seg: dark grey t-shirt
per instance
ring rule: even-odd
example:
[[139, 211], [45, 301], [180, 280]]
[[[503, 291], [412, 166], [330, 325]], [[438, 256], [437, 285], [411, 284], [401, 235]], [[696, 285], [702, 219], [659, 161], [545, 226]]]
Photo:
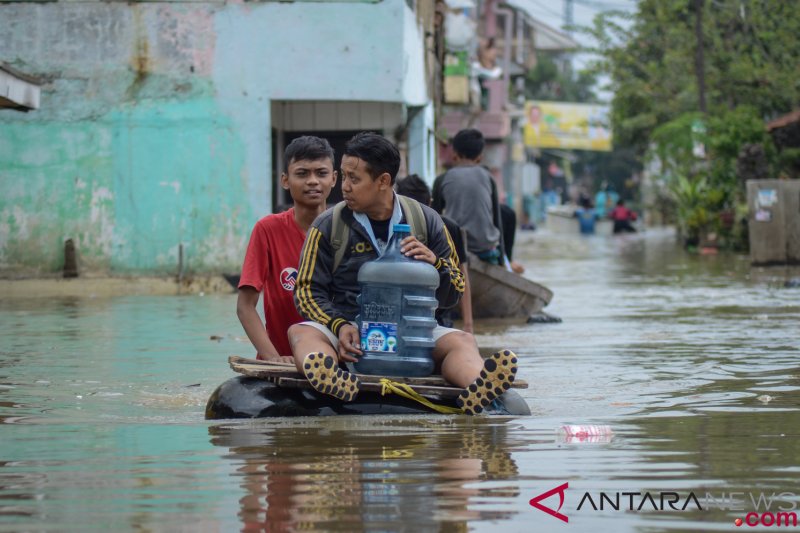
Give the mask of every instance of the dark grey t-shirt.
[[495, 249], [500, 241], [500, 232], [493, 220], [492, 191], [492, 177], [483, 167], [475, 165], [454, 167], [443, 176], [439, 190], [444, 209], [443, 214], [452, 219], [467, 232], [467, 247], [469, 251], [477, 254]]

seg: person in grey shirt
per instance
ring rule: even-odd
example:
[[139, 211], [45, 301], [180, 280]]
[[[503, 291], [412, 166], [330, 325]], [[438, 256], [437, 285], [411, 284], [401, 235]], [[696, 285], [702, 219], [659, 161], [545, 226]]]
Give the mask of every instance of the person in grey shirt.
[[501, 219], [499, 204], [493, 179], [487, 170], [480, 165], [485, 143], [482, 133], [476, 129], [465, 129], [458, 132], [453, 139], [452, 143], [455, 153], [454, 166], [438, 179], [434, 185], [432, 207], [453, 220], [467, 232], [467, 249], [483, 260], [498, 265], [503, 265]]

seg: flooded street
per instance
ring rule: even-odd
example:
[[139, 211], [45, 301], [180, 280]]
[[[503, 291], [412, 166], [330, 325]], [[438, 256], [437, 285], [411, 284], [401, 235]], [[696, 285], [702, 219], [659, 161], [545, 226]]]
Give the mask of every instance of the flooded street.
[[[479, 345], [511, 348], [521, 357], [521, 376], [531, 384], [523, 393], [534, 415], [523, 418], [446, 416], [317, 418], [239, 421], [204, 421], [204, 401], [217, 385], [233, 375], [227, 365], [227, 355], [253, 356], [235, 314], [235, 295], [4, 299], [0, 312], [0, 531], [174, 530], [225, 531], [263, 528], [273, 531], [587, 531], [595, 532], [729, 531], [737, 518], [768, 522], [770, 513], [794, 512], [800, 498], [800, 290], [782, 287], [798, 270], [753, 268], [741, 255], [693, 256], [685, 253], [666, 230], [653, 230], [639, 236], [578, 238], [526, 232], [519, 235], [516, 253], [528, 276], [555, 291], [547, 311], [564, 319], [562, 324], [530, 325], [510, 322], [478, 324]], [[609, 424], [615, 432], [609, 442], [566, 442], [555, 434], [560, 425]], [[560, 512], [570, 524], [530, 505], [528, 500], [568, 482]], [[560, 500], [556, 493], [540, 504], [557, 512]]]

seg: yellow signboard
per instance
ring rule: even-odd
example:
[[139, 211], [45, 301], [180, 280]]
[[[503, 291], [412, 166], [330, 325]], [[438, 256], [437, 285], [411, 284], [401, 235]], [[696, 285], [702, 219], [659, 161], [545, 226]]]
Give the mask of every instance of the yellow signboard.
[[527, 122], [524, 128], [524, 141], [527, 146], [541, 148], [575, 149], [599, 151], [611, 151], [611, 135], [608, 106], [601, 105], [538, 101], [527, 101], [525, 107]]

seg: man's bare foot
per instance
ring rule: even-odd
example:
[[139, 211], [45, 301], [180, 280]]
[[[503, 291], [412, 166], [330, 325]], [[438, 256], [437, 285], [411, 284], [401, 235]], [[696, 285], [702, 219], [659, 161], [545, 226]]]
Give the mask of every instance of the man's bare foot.
[[522, 274], [525, 272], [525, 268], [519, 263], [515, 261], [511, 261], [510, 264], [512, 271], [518, 274]]

